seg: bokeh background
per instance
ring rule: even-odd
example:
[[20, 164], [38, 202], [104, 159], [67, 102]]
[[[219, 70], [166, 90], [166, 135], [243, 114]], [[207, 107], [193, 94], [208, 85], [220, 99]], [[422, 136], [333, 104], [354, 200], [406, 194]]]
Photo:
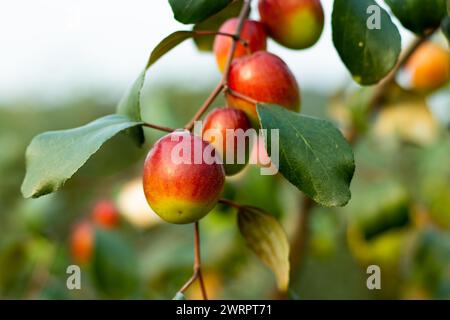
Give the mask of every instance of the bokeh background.
[[[152, 130], [146, 131], [148, 144], [140, 150], [125, 136], [120, 135], [109, 142], [57, 193], [34, 200], [24, 200], [19, 191], [25, 171], [24, 152], [33, 136], [44, 131], [75, 127], [112, 112], [120, 97], [142, 68], [151, 49], [170, 32], [188, 28], [174, 21], [167, 1], [16, 0], [0, 2], [0, 298], [39, 299], [119, 298], [170, 299], [191, 275], [193, 250], [192, 227], [164, 224], [146, 207], [139, 181], [144, 157], [151, 143], [162, 135]], [[347, 207], [331, 209], [316, 207], [307, 220], [306, 246], [303, 258], [294, 274], [290, 294], [292, 299], [411, 299], [450, 298], [450, 136], [450, 87], [445, 87], [426, 96], [395, 88], [378, 117], [367, 118], [362, 110], [371, 92], [352, 83], [332, 44], [330, 25], [332, 1], [322, 1], [326, 12], [326, 26], [319, 44], [305, 51], [290, 51], [270, 42], [269, 50], [281, 56], [293, 70], [302, 89], [303, 113], [328, 119], [344, 130], [352, 120], [365, 135], [354, 148], [357, 168], [352, 184], [352, 199]], [[274, 276], [246, 247], [237, 229], [235, 211], [218, 205], [201, 223], [203, 264], [208, 292], [211, 298], [257, 299], [276, 297]], [[213, 55], [199, 52], [190, 40], [168, 54], [149, 70], [142, 98], [144, 121], [179, 128], [187, 122], [220, 78]], [[301, 193], [279, 176], [260, 176], [258, 167], [250, 166], [241, 174], [229, 180], [223, 195], [238, 202], [262, 207], [278, 217], [291, 237], [301, 217]], [[68, 290], [66, 268], [74, 262], [70, 252], [70, 236], [75, 225], [84, 219], [90, 219], [92, 209], [101, 198], [113, 202], [121, 215], [120, 226], [114, 230], [100, 230], [94, 250], [102, 256], [97, 265], [82, 266], [82, 290]], [[372, 264], [380, 265], [382, 272], [382, 289], [370, 291], [366, 286], [366, 267]], [[405, 47], [413, 36], [400, 26]], [[201, 298], [195, 286], [187, 292], [187, 298]], [[447, 45], [440, 35], [434, 41]]]

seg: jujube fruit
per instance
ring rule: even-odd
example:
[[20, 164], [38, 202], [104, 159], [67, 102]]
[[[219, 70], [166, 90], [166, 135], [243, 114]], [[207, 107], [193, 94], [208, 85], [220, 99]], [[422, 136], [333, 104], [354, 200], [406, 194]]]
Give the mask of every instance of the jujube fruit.
[[[244, 135], [252, 126], [248, 118], [244, 112], [238, 109], [226, 108], [218, 108], [211, 112], [206, 118], [203, 124], [203, 139], [211, 143], [219, 153], [224, 163], [225, 171], [227, 175], [233, 175], [241, 171], [247, 164], [249, 156], [249, 142], [252, 137], [245, 137]], [[239, 163], [241, 159], [237, 155], [241, 155], [244, 157], [245, 163]], [[240, 136], [246, 141], [239, 141], [238, 136]], [[232, 158], [232, 162], [228, 163], [227, 158]], [[237, 130], [242, 129], [241, 133], [237, 132]], [[205, 135], [208, 131], [210, 135]], [[231, 133], [233, 136], [228, 137]], [[243, 150], [240, 148], [246, 148]]]
[[410, 80], [410, 86], [415, 89], [424, 90], [430, 90], [435, 89], [443, 85], [448, 81], [450, 74], [450, 56], [449, 52], [437, 44], [430, 42], [426, 42], [419, 47], [413, 54], [408, 61], [404, 69], [407, 79]]
[[[275, 55], [264, 51], [260, 51], [249, 56], [242, 57], [237, 59], [232, 63], [228, 79], [228, 84], [230, 89], [262, 103], [271, 103], [279, 105], [296, 112], [300, 111], [300, 91], [296, 79], [285, 62]], [[258, 127], [259, 123], [255, 104], [228, 93], [227, 98], [229, 106], [243, 110], [247, 115], [251, 121], [253, 126]]]
[[323, 30], [324, 24], [324, 13], [320, 0], [259, 0], [259, 9], [261, 20], [266, 27], [270, 36], [277, 42], [286, 47], [293, 49], [304, 49], [310, 47], [316, 43], [319, 39]]
[[77, 224], [76, 224], [72, 232], [70, 240], [70, 246], [71, 254], [75, 262], [81, 265], [85, 265], [89, 263], [91, 259], [93, 251], [94, 241], [94, 229], [92, 225], [87, 221], [83, 221]]
[[92, 216], [95, 223], [100, 226], [109, 229], [113, 228], [117, 226], [119, 222], [119, 214], [115, 204], [111, 201], [106, 200], [102, 200], [97, 202], [93, 208], [92, 212]]
[[[240, 41], [238, 41], [234, 54], [233, 59], [253, 53], [262, 50], [266, 50], [267, 36], [263, 24], [257, 21], [251, 20], [245, 20], [241, 31], [240, 38], [246, 41], [248, 45], [247, 47]], [[233, 39], [229, 36], [217, 35], [215, 38], [213, 50], [220, 70], [223, 72], [232, 46]], [[219, 32], [234, 34], [237, 28], [238, 22], [238, 18], [233, 18], [226, 21], [219, 30]]]
[[[180, 224], [192, 223], [200, 219], [210, 212], [217, 203], [223, 187], [225, 179], [224, 169], [213, 147], [208, 143], [188, 132], [174, 132], [163, 137], [155, 144], [148, 154], [144, 164], [143, 183], [144, 192], [148, 203], [153, 210], [157, 214], [164, 220], [171, 223]], [[203, 158], [203, 154], [210, 151], [214, 161], [210, 163]]]

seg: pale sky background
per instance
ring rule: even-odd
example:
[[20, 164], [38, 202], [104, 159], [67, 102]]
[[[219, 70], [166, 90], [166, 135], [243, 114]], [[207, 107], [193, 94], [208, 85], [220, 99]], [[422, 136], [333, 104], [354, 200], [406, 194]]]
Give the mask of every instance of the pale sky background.
[[[191, 26], [186, 26], [174, 21], [168, 0], [0, 0], [0, 101], [10, 101], [20, 97], [33, 96], [54, 100], [58, 97], [93, 91], [108, 92], [114, 97], [120, 95], [136, 77], [144, 65], [151, 50], [164, 37], [176, 30], [189, 30]], [[289, 65], [303, 88], [335, 89], [348, 80], [348, 74], [340, 60], [332, 44], [330, 27], [332, 0], [323, 0], [326, 17], [325, 30], [318, 44], [311, 49], [299, 51], [290, 51], [279, 46], [273, 42], [269, 42], [269, 50], [281, 56]], [[189, 40], [161, 59], [148, 73], [148, 84], [153, 86], [180, 81], [190, 86], [214, 85], [220, 77], [212, 54], [198, 53], [192, 41]], [[253, 10], [252, 17], [257, 18], [257, 10]]]

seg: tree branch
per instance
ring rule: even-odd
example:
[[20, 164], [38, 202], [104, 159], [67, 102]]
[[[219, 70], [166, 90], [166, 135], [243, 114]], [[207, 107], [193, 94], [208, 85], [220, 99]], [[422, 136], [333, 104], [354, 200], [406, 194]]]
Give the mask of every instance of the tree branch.
[[[244, 22], [250, 11], [251, 0], [246, 0], [243, 6], [238, 19], [238, 24], [236, 28], [236, 32], [232, 36], [232, 44], [228, 55], [226, 64], [222, 78], [220, 82], [185, 127], [187, 130], [191, 130], [198, 119], [200, 119], [222, 91], [227, 87], [227, 81], [230, 68], [234, 55], [237, 46], [237, 42], [241, 40], [240, 36], [244, 23]], [[199, 222], [195, 222], [194, 229], [194, 271], [193, 275], [179, 291], [183, 294], [198, 278], [204, 300], [207, 300], [207, 295], [201, 270], [200, 247]], [[223, 200], [228, 204], [232, 204], [231, 201]], [[234, 207], [237, 205], [233, 203]]]
[[[305, 252], [305, 244], [309, 234], [308, 224], [312, 209], [316, 206], [315, 202], [305, 195], [301, 200], [302, 214], [299, 218], [297, 227], [293, 235], [293, 239], [291, 245], [291, 279], [294, 280], [298, 273], [298, 269], [301, 265]], [[368, 112], [372, 114], [376, 113], [379, 109], [389, 90], [394, 83], [397, 75], [400, 70], [414, 53], [436, 30], [435, 29], [414, 40], [410, 45], [402, 54], [393, 70], [375, 87], [374, 92], [368, 104]], [[357, 128], [353, 127], [348, 137], [348, 140], [351, 145], [355, 145], [360, 136], [360, 132], [357, 132]]]
[[208, 300], [205, 286], [204, 281], [201, 270], [201, 263], [200, 244], [200, 240], [199, 223], [198, 221], [194, 223], [194, 259], [193, 274], [191, 278], [183, 285], [179, 292], [184, 293], [198, 278], [202, 294], [204, 300]]
[[185, 127], [185, 129], [191, 131], [196, 121], [200, 119], [210, 106], [215, 100], [222, 91], [224, 88], [224, 84], [221, 82], [213, 91], [204, 103]]
[[[244, 23], [244, 22], [248, 15], [250, 11], [251, 0], [246, 0], [243, 5], [242, 9], [238, 18], [238, 23], [236, 28], [235, 37], [240, 38], [241, 33]], [[222, 81], [223, 84], [226, 85], [228, 80], [228, 76], [233, 58], [236, 50], [237, 44], [237, 42], [235, 38], [229, 51], [223, 74]]]
[[253, 104], [257, 104], [258, 102], [258, 101], [246, 95], [240, 93], [232, 89], [227, 86], [225, 89], [227, 93], [228, 93], [233, 96], [237, 98], [239, 98], [245, 101]]
[[233, 41], [228, 55], [222, 78], [220, 82], [194, 116], [185, 127], [188, 130], [192, 130], [193, 127], [196, 121], [200, 119], [210, 106], [214, 102], [218, 96], [227, 86], [228, 76], [231, 65], [237, 45], [237, 43], [241, 37], [240, 37], [244, 22], [250, 12], [250, 8], [251, 0], [246, 0], [243, 6], [239, 16], [236, 31], [232, 36]]
[[249, 45], [248, 41], [235, 34], [217, 31], [206, 31], [201, 30], [197, 31], [194, 31], [194, 34], [200, 36], [217, 36], [217, 35], [229, 37], [236, 41], [240, 42], [244, 47], [248, 47]]
[[437, 29], [433, 29], [423, 35], [423, 36], [416, 38], [402, 54], [399, 59], [395, 67], [391, 71], [376, 87], [368, 106], [368, 111], [372, 113], [377, 111], [391, 86], [395, 83], [396, 77], [401, 68], [405, 66], [405, 65], [414, 53]]
[[170, 133], [176, 131], [176, 129], [171, 128], [157, 125], [148, 123], [144, 123], [143, 126], [146, 127], [154, 129], [165, 132], [169, 132]]

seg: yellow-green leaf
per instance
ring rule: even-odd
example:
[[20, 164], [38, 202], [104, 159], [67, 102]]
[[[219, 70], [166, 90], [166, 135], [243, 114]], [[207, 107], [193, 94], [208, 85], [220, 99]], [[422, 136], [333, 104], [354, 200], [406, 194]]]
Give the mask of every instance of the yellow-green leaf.
[[289, 264], [289, 243], [286, 235], [282, 227], [274, 217], [260, 209], [255, 207], [244, 206], [239, 210], [238, 217], [238, 225], [241, 233], [245, 239], [247, 244], [250, 248], [274, 273], [276, 277], [279, 289], [283, 291], [288, 290], [290, 265]]

